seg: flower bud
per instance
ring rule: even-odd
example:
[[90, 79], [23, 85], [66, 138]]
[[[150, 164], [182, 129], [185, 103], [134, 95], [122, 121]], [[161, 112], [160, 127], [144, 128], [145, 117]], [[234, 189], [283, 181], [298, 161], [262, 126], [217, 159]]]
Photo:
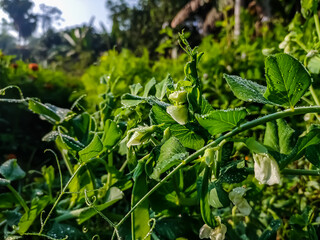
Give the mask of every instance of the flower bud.
[[176, 91], [170, 94], [168, 98], [172, 101], [179, 104], [184, 104], [186, 102], [187, 98], [187, 92], [183, 90], [184, 91]]
[[28, 66], [29, 69], [33, 71], [38, 71], [39, 69], [39, 68], [38, 64], [34, 63], [30, 63]]
[[185, 125], [187, 123], [188, 119], [188, 109], [186, 105], [180, 105], [176, 106], [170, 105], [172, 106], [168, 106], [166, 110], [169, 115], [177, 122], [181, 125]]
[[280, 172], [278, 164], [276, 161], [270, 154], [266, 153], [257, 153], [259, 154], [254, 154], [253, 153], [255, 178], [262, 184], [266, 184], [271, 185], [280, 183]]

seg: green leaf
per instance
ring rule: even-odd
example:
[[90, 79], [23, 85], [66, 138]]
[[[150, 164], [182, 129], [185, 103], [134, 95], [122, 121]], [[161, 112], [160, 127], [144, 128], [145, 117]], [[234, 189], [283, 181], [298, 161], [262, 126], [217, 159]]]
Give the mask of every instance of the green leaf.
[[246, 143], [247, 147], [253, 152], [256, 153], [268, 153], [268, 150], [264, 145], [257, 141], [252, 137], [250, 138], [248, 138], [245, 143]]
[[267, 125], [264, 140], [264, 145], [269, 147], [273, 150], [282, 154], [286, 155], [290, 153], [295, 145], [296, 141], [295, 135], [295, 131], [289, 126], [285, 120], [281, 119], [277, 119], [276, 121], [268, 122]]
[[301, 12], [304, 18], [308, 19], [311, 16], [317, 12], [318, 4], [318, 0], [301, 0]]
[[[69, 202], [69, 208], [73, 207], [77, 202], [77, 200], [85, 198], [84, 197], [84, 189], [88, 190], [92, 190], [93, 188], [93, 183], [90, 179], [89, 171], [88, 169], [84, 171], [83, 168], [80, 173], [75, 175], [73, 179], [68, 186], [69, 192], [72, 192]], [[74, 164], [73, 167], [72, 172], [74, 172], [79, 168], [80, 164]]]
[[277, 231], [280, 227], [282, 222], [280, 221], [282, 220], [278, 219], [276, 220], [272, 220], [272, 221], [268, 227], [266, 228], [260, 237], [259, 240], [268, 240], [275, 239], [277, 232]]
[[189, 129], [182, 125], [178, 124], [172, 124], [170, 128], [171, 134], [179, 139], [179, 140], [183, 145], [184, 147], [192, 149], [197, 150], [203, 147], [205, 142], [203, 138], [199, 135], [197, 134], [193, 131]]
[[210, 134], [214, 136], [214, 135], [219, 134], [237, 127], [238, 123], [245, 118], [247, 113], [245, 109], [236, 109], [232, 110], [220, 110], [212, 111], [207, 114], [203, 115], [195, 114], [196, 118], [201, 126], [205, 128]]
[[83, 232], [77, 228], [71, 225], [54, 222], [51, 228], [48, 232], [47, 235], [53, 238], [54, 239], [62, 239], [66, 237], [67, 236], [68, 238], [66, 239], [71, 240], [82, 240], [87, 239], [87, 238]]
[[[190, 89], [187, 95], [189, 112], [194, 115], [195, 113], [199, 113], [198, 114], [202, 112], [202, 106], [203, 106], [202, 102], [203, 98], [202, 98], [200, 90], [198, 87], [193, 87], [191, 84]], [[183, 81], [187, 83], [189, 82], [187, 81]]]
[[[150, 114], [150, 116], [151, 120], [157, 123], [159, 122], [161, 123], [165, 123], [165, 125], [172, 125], [176, 124], [178, 125], [174, 119], [173, 120], [169, 114], [168, 115], [165, 109], [157, 105], [153, 105], [152, 110]], [[158, 125], [160, 124], [155, 124]]]
[[11, 227], [14, 225], [18, 225], [19, 222], [22, 216], [22, 214], [16, 210], [7, 210], [2, 212], [4, 215], [6, 219], [8, 225]]
[[125, 106], [126, 107], [132, 107], [136, 106], [141, 103], [145, 100], [146, 100], [148, 99], [143, 97], [137, 96], [130, 94], [127, 93], [127, 94], [122, 95], [121, 100], [121, 104]]
[[283, 106], [294, 107], [295, 105], [305, 93], [308, 89], [311, 83], [311, 78], [309, 74], [303, 65], [297, 60], [291, 56], [287, 54], [275, 54], [277, 55], [267, 57], [265, 63], [265, 69], [267, 85], [267, 89], [265, 93], [264, 92], [264, 97], [270, 101]]
[[156, 83], [155, 89], [156, 87], [156, 95], [155, 93], [156, 98], [160, 99], [161, 100], [163, 99], [166, 94], [168, 85], [170, 87], [174, 86], [173, 85], [173, 81], [170, 75], [168, 75], [164, 80], [157, 84]]
[[182, 213], [182, 216], [172, 217], [164, 217], [157, 219], [154, 232], [156, 232], [157, 238], [158, 240], [161, 239], [166, 239], [185, 240], [198, 239], [197, 236], [193, 230], [193, 228], [199, 224], [198, 220], [189, 216], [183, 215]]
[[202, 96], [201, 107], [201, 114], [204, 115], [210, 113], [212, 111], [214, 111], [213, 107], [211, 106], [207, 100], [203, 97]]
[[[7, 209], [14, 208], [15, 204], [17, 204], [19, 203], [17, 199], [11, 192], [6, 192], [8, 193], [1, 193], [0, 196], [0, 209]], [[0, 187], [1, 185], [1, 181], [3, 180], [8, 181], [9, 184], [10, 182], [10, 181], [0, 178]]]
[[240, 160], [241, 161], [233, 161], [228, 164], [228, 165], [221, 167], [220, 171], [219, 182], [225, 183], [229, 183], [231, 184], [235, 183], [239, 183], [245, 180], [248, 174], [245, 170], [245, 162]]
[[49, 167], [43, 166], [41, 169], [43, 175], [47, 185], [48, 185], [48, 189], [51, 197], [52, 193], [52, 186], [55, 178], [54, 169], [51, 165]]
[[313, 209], [310, 208], [312, 207], [307, 206], [303, 211], [301, 214], [295, 214], [290, 217], [289, 222], [290, 225], [298, 225], [302, 227], [304, 227], [308, 225], [309, 221], [310, 220], [313, 213]]
[[282, 154], [289, 154], [292, 150], [293, 149], [296, 142], [295, 131], [289, 126], [285, 120], [281, 119], [277, 119], [276, 122], [277, 122], [278, 130], [279, 146], [281, 155]]
[[153, 173], [149, 176], [152, 178], [159, 181], [160, 179], [160, 175], [172, 167], [180, 163], [184, 159], [188, 156], [188, 153], [187, 153], [185, 148], [184, 147], [176, 137], [172, 137], [162, 145], [160, 150], [160, 154], [155, 167], [154, 168]]
[[3, 163], [0, 167], [0, 174], [6, 178], [7, 180], [12, 181], [24, 178], [26, 174], [20, 167], [17, 162], [17, 159], [10, 159]]
[[49, 196], [45, 196], [41, 198], [33, 198], [31, 204], [30, 210], [25, 213], [21, 218], [18, 225], [18, 229], [17, 232], [22, 235], [26, 232], [27, 232], [29, 228], [33, 223], [39, 215], [48, 204], [50, 201], [50, 200]]
[[310, 240], [316, 240], [320, 239], [318, 237], [317, 231], [313, 225], [309, 224], [307, 227], [307, 229], [309, 237]]
[[320, 144], [315, 145], [309, 146], [306, 149], [306, 157], [308, 161], [312, 163], [312, 164], [318, 168], [320, 168]]
[[278, 130], [277, 125], [275, 121], [271, 121], [266, 123], [266, 128], [264, 138], [264, 145], [269, 147], [275, 151], [279, 151], [279, 145]]
[[122, 135], [122, 132], [115, 122], [109, 119], [105, 122], [104, 127], [104, 133], [102, 139], [103, 146], [107, 148], [108, 149], [110, 149], [118, 142]]
[[224, 77], [234, 94], [238, 99], [245, 101], [262, 103], [263, 104], [270, 104], [274, 105], [275, 104], [269, 101], [263, 96], [266, 90], [266, 87], [258, 84], [249, 80], [243, 79], [241, 77], [237, 76], [230, 75], [224, 74]]
[[184, 125], [179, 124], [173, 119], [171, 117], [164, 109], [157, 105], [154, 105], [150, 114], [150, 117], [153, 125], [154, 124], [158, 125], [164, 123], [166, 124], [160, 128], [163, 132], [168, 126], [170, 129], [171, 134], [177, 138], [182, 144], [185, 147], [197, 150], [204, 146], [205, 141], [204, 140], [204, 139], [193, 131], [189, 129]]
[[231, 142], [225, 142], [227, 143], [223, 144], [221, 151], [221, 163], [222, 165], [226, 165], [228, 162], [232, 161], [231, 156], [233, 155], [234, 143], [230, 141]]
[[[143, 202], [135, 209], [131, 215], [131, 219], [132, 221], [131, 225], [132, 235], [132, 239], [146, 239], [150, 240], [152, 235], [148, 234], [150, 232], [149, 219], [150, 219], [149, 212], [149, 202], [147, 198], [144, 202]], [[146, 179], [146, 175], [143, 171], [143, 173], [139, 175], [134, 183], [131, 199], [131, 207], [135, 206], [136, 203], [148, 192], [148, 188]]]
[[90, 131], [92, 130], [93, 120], [92, 120], [90, 115], [86, 112], [83, 113], [78, 115], [73, 118], [71, 122], [72, 122], [73, 127], [75, 134], [75, 135], [80, 142], [87, 145], [90, 137]]
[[71, 110], [57, 107], [48, 103], [44, 104], [38, 101], [32, 99], [30, 100], [29, 101], [29, 109], [33, 112], [40, 115], [42, 117], [47, 120], [51, 123], [54, 124], [63, 122], [67, 115], [71, 113]]
[[64, 134], [59, 134], [59, 132], [57, 131], [51, 131], [42, 138], [42, 142], [43, 141], [49, 142], [54, 141], [60, 136], [61, 136], [62, 142], [66, 145], [71, 149], [75, 150], [76, 151], [81, 151], [84, 147], [85, 149], [85, 145], [84, 145], [80, 142], [69, 136]]
[[299, 138], [296, 145], [285, 159], [281, 160], [281, 168], [285, 167], [289, 163], [302, 157], [305, 151], [309, 146], [316, 145], [320, 143], [320, 125], [312, 125], [309, 132], [304, 136]]
[[133, 84], [129, 86], [129, 88], [131, 92], [132, 95], [137, 95], [142, 88], [143, 88], [141, 84], [139, 83], [135, 84]]
[[299, 156], [302, 151], [309, 146], [314, 145], [320, 143], [320, 125], [313, 125], [310, 127], [310, 131], [304, 136], [299, 138], [296, 146], [294, 152], [296, 152], [298, 156]]
[[154, 78], [152, 78], [145, 86], [144, 90], [143, 97], [147, 97], [151, 89], [156, 83], [156, 79]]
[[316, 75], [320, 74], [320, 54], [317, 54], [308, 59], [307, 66], [308, 70], [313, 74], [317, 74]]
[[98, 156], [99, 154], [103, 149], [103, 144], [100, 139], [98, 135], [96, 133], [93, 139], [89, 145], [79, 152], [80, 160], [82, 162], [87, 162], [92, 159]]

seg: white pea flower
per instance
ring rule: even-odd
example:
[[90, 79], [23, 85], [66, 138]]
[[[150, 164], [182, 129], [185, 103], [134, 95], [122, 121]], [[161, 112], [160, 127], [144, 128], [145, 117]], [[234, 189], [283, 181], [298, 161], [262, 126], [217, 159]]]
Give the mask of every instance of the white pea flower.
[[247, 201], [243, 196], [247, 190], [248, 189], [246, 189], [242, 187], [236, 187], [238, 188], [234, 188], [229, 194], [229, 198], [237, 208], [242, 215], [248, 216], [251, 212], [252, 208], [251, 207]]
[[206, 238], [210, 238], [210, 240], [223, 240], [225, 239], [225, 235], [227, 231], [227, 227], [223, 224], [221, 224], [214, 229], [213, 229], [206, 224], [204, 224], [201, 228], [199, 232], [199, 238], [202, 239]]
[[179, 106], [170, 105], [172, 106], [168, 106], [166, 110], [169, 115], [177, 122], [181, 125], [185, 125], [188, 121], [188, 109], [186, 105], [177, 105]]
[[270, 154], [266, 153], [257, 153], [259, 154], [254, 154], [253, 153], [255, 178], [262, 184], [266, 184], [271, 185], [280, 183], [280, 172], [279, 167], [276, 161]]
[[131, 146], [135, 146], [140, 145], [144, 143], [148, 140], [149, 140], [151, 136], [157, 129], [158, 128], [162, 126], [164, 124], [159, 124], [161, 125], [156, 125], [145, 127], [141, 127], [130, 130], [128, 135], [133, 132], [133, 133], [127, 143], [127, 147], [130, 148]]

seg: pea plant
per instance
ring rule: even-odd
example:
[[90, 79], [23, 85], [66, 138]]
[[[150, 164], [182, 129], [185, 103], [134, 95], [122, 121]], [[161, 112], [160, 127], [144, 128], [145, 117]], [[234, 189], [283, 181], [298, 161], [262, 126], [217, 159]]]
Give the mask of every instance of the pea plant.
[[[318, 116], [320, 109], [318, 105], [296, 106], [307, 92], [312, 82], [310, 74], [300, 62], [290, 55], [283, 53], [268, 56], [265, 61], [266, 86], [232, 75], [224, 75], [225, 81], [242, 106], [254, 106], [259, 111], [250, 111], [248, 107], [215, 110], [202, 94], [203, 87], [197, 68], [203, 54], [191, 48], [182, 34], [181, 44], [191, 60], [184, 67], [185, 78], [175, 81], [169, 75], [161, 82], [152, 79], [143, 86], [139, 83], [130, 86], [130, 92], [119, 96], [114, 91], [117, 80], [103, 75], [101, 82], [105, 88], [105, 93], [100, 96], [101, 102], [96, 112], [89, 114], [81, 103], [84, 96], [80, 98], [68, 109], [60, 108], [33, 98], [24, 97], [19, 89], [19, 99], [0, 98], [0, 102], [25, 104], [30, 110], [53, 125], [53, 130], [43, 137], [43, 141], [55, 141], [56, 150], [47, 150], [45, 154], [54, 156], [57, 164], [42, 167], [37, 177], [33, 177], [34, 182], [30, 183], [32, 173], [26, 174], [15, 159], [10, 159], [0, 166], [1, 186], [8, 190], [1, 194], [0, 208], [8, 208], [0, 216], [4, 237], [8, 239], [18, 239], [23, 237], [57, 239], [184, 239], [276, 239], [316, 239], [319, 232], [319, 212], [316, 204], [319, 191], [315, 189], [314, 196], [294, 195], [294, 189], [312, 188], [320, 175], [320, 126], [304, 119], [311, 115]], [[16, 87], [10, 86], [1, 90], [2, 95]]]

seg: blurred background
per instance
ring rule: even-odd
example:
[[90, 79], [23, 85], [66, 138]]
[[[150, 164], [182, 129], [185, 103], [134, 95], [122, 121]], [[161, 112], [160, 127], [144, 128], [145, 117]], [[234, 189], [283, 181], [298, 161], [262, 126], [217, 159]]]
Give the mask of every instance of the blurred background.
[[[190, 34], [189, 42], [197, 46], [206, 35], [213, 34], [217, 38], [222, 31], [233, 28], [235, 37], [241, 35], [241, 14], [246, 14], [243, 24], [250, 24], [245, 28], [255, 28], [249, 37], [253, 38], [264, 34], [264, 25], [279, 21], [284, 25], [288, 24], [293, 17], [296, 11], [300, 9], [300, 1], [280, 0], [255, 1], [243, 0], [194, 0], [190, 1], [185, 0], [168, 1], [164, 0], [40, 0], [0, 0], [0, 18], [1, 22], [0, 49], [6, 54], [14, 54], [20, 59], [37, 62], [45, 66], [57, 67], [63, 69], [70, 70], [69, 61], [74, 59], [81, 60], [82, 66], [87, 66], [97, 60], [106, 50], [115, 49], [119, 50], [126, 48], [141, 56], [146, 48], [153, 59], [162, 55], [176, 57], [176, 52], [175, 34], [183, 29]], [[228, 27], [224, 21], [228, 18], [236, 18], [236, 22], [230, 21]], [[242, 10], [237, 11], [241, 6]]]

